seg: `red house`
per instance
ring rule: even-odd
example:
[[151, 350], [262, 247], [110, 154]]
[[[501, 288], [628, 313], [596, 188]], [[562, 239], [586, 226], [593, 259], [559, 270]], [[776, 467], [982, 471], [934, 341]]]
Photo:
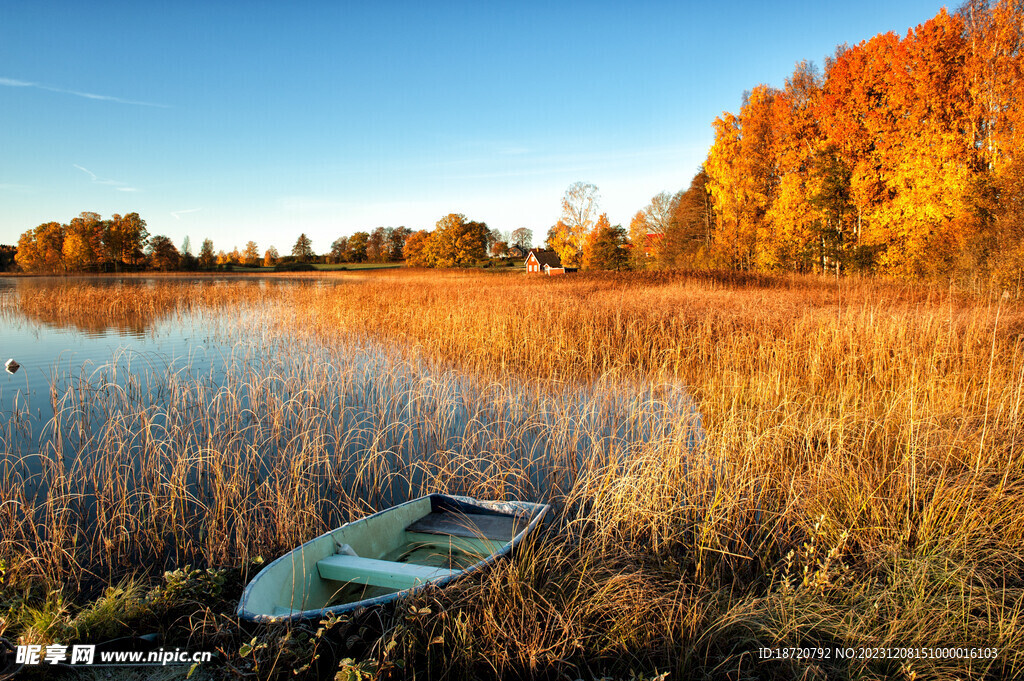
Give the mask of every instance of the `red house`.
[[526, 260], [526, 268], [528, 273], [540, 273], [551, 274], [550, 270], [559, 270], [555, 273], [560, 274], [564, 272], [560, 259], [555, 251], [549, 250], [532, 249], [529, 254]]

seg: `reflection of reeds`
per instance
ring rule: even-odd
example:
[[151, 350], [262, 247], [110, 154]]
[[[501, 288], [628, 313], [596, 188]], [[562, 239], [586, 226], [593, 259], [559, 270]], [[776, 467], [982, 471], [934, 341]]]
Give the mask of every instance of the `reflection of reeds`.
[[[712, 676], [755, 668], [780, 676], [815, 675], [811, 662], [756, 665], [759, 646], [999, 647], [998, 660], [943, 659], [820, 663], [820, 674], [1010, 677], [1024, 672], [1024, 476], [1024, 315], [1016, 304], [992, 303], [940, 289], [864, 281], [832, 283], [816, 279], [584, 276], [554, 280], [476, 273], [385, 273], [338, 285], [288, 289], [272, 299], [254, 289], [237, 297], [262, 306], [246, 333], [256, 354], [236, 363], [220, 386], [198, 377], [170, 376], [153, 406], [111, 390], [56, 394], [60, 413], [43, 444], [48, 500], [36, 503], [23, 492], [18, 475], [7, 476], [0, 514], [0, 553], [16, 577], [60, 581], [94, 573], [104, 581], [142, 561], [165, 557], [221, 563], [280, 552], [338, 522], [377, 509], [392, 494], [439, 490], [488, 497], [547, 497], [559, 503], [561, 536], [448, 596], [451, 615], [395, 630], [385, 652], [468, 677], [481, 670], [519, 676], [630, 665]], [[689, 445], [688, 412], [679, 405], [677, 427], [647, 442], [596, 432], [581, 440], [580, 413], [606, 413], [642, 432], [652, 406], [634, 396], [646, 390], [655, 399], [679, 383], [687, 386], [700, 408], [707, 437], [697, 453]], [[383, 344], [388, 359], [368, 385], [349, 343]], [[566, 396], [580, 386], [599, 386], [602, 397], [583, 407]], [[284, 339], [293, 357], [269, 363], [259, 353]], [[451, 441], [451, 413], [469, 414], [466, 437]], [[101, 413], [104, 429], [74, 428], [84, 413]], [[95, 520], [83, 521], [79, 507], [95, 495]], [[95, 458], [79, 457], [81, 438], [90, 438]]]
[[102, 278], [62, 280], [24, 278], [12, 287], [13, 293], [0, 299], [0, 309], [17, 313], [55, 327], [67, 327], [90, 333], [100, 333], [110, 330], [139, 335], [146, 332], [157, 320], [198, 307], [229, 307], [256, 297], [271, 297], [277, 292], [275, 287], [256, 287], [243, 280], [227, 283], [222, 281], [198, 279], [194, 281], [172, 278], [152, 280], [130, 279], [123, 280]]

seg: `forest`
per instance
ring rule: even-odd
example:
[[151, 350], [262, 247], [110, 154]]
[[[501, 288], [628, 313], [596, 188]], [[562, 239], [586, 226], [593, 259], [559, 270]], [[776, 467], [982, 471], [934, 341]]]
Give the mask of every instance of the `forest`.
[[297, 265], [358, 263], [406, 263], [411, 266], [430, 267], [465, 267], [489, 263], [491, 257], [502, 258], [511, 244], [527, 250], [532, 242], [532, 230], [519, 228], [507, 234], [452, 212], [438, 220], [434, 230], [413, 231], [405, 227], [380, 227], [337, 238], [326, 253], [318, 255], [312, 247], [312, 241], [304, 232], [299, 235], [289, 254], [281, 254], [274, 245], [262, 252], [255, 241], [249, 240], [242, 249], [216, 250], [212, 239], [204, 239], [196, 254], [187, 236], [179, 249], [167, 236], [149, 234], [146, 221], [137, 213], [115, 214], [107, 220], [92, 212], [83, 212], [67, 224], [48, 222], [22, 233], [17, 247], [0, 246], [0, 269], [14, 265], [26, 272], [60, 274], [73, 272], [188, 271], [223, 269], [238, 267], [260, 267], [293, 268]]
[[726, 112], [714, 121], [715, 139], [705, 163], [688, 191], [677, 196], [661, 259], [663, 265], [699, 265], [761, 271], [875, 272], [903, 277], [982, 275], [1019, 288], [1024, 262], [1024, 2], [1004, 0], [994, 4], [972, 0], [950, 15], [945, 10], [902, 36], [889, 32], [851, 46], [842, 45], [826, 60], [823, 74], [809, 62], [801, 62], [780, 89], [760, 84], [744, 95], [739, 113]]
[[334, 241], [329, 252], [319, 255], [314, 252], [311, 239], [304, 233], [299, 234], [290, 252], [282, 255], [274, 245], [261, 252], [255, 241], [249, 240], [241, 251], [237, 246], [228, 251], [216, 250], [212, 239], [204, 239], [196, 253], [186, 236], [179, 249], [167, 236], [149, 234], [146, 222], [138, 213], [115, 214], [106, 220], [94, 212], [84, 212], [66, 224], [55, 222], [45, 223], [22, 233], [17, 247], [0, 246], [0, 268], [14, 265], [26, 272], [58, 274], [74, 272], [173, 271], [220, 270], [237, 267], [291, 267], [295, 265], [318, 263], [385, 263], [402, 261], [405, 241], [412, 231], [404, 227], [378, 227], [369, 232], [361, 231]]

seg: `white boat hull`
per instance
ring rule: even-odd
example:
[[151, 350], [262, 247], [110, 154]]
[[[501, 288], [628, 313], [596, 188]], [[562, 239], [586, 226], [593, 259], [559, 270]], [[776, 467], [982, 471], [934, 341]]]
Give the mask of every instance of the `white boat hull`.
[[263, 622], [312, 619], [391, 602], [430, 583], [440, 587], [463, 575], [473, 573], [512, 551], [524, 538], [537, 529], [549, 506], [522, 502], [493, 502], [436, 494], [418, 498], [345, 525], [313, 539], [266, 566], [247, 586], [239, 603], [238, 615], [247, 620]]

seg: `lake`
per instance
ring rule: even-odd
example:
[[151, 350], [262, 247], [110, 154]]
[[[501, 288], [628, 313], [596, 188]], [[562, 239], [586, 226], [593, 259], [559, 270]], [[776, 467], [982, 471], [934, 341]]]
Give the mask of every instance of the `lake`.
[[6, 540], [40, 544], [39, 533], [61, 542], [85, 542], [88, 562], [110, 563], [161, 558], [172, 564], [200, 557], [212, 563], [263, 547], [287, 546], [328, 526], [432, 490], [492, 498], [537, 500], [557, 498], [577, 486], [579, 480], [663, 450], [695, 449], [703, 437], [698, 416], [683, 386], [603, 378], [570, 384], [513, 377], [478, 376], [434, 363], [399, 340], [310, 332], [291, 317], [308, 292], [345, 284], [341, 277], [327, 280], [256, 278], [158, 279], [0, 279], [0, 362], [12, 357], [22, 365], [15, 375], [0, 373], [0, 442], [3, 470], [0, 522], [7, 521]]

